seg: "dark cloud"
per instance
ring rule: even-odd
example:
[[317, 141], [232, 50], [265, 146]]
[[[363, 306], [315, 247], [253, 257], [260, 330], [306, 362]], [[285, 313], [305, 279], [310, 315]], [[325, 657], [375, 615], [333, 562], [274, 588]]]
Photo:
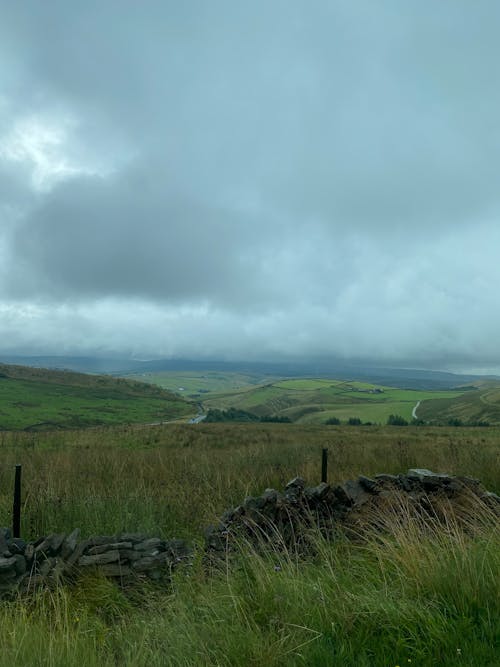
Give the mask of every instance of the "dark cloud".
[[59, 0], [49, 3], [23, 2], [3, 8], [0, 26], [0, 75], [4, 84], [0, 104], [0, 294], [4, 334], [27, 346], [53, 341], [58, 349], [115, 349], [138, 353], [228, 355], [335, 354], [437, 364], [493, 364], [500, 319], [496, 317], [500, 202], [498, 187], [500, 89], [497, 83], [499, 5], [489, 1], [395, 2], [275, 2], [237, 3], [228, 1], [67, 3]]

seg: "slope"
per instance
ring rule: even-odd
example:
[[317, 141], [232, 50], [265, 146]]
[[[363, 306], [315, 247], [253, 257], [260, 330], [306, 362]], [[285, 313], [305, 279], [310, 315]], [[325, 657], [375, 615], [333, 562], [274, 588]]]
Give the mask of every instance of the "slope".
[[302, 378], [279, 381], [257, 387], [246, 387], [238, 391], [214, 393], [206, 395], [203, 400], [205, 408], [213, 408], [226, 409], [230, 407], [248, 411], [262, 417], [273, 415], [288, 417], [291, 421], [301, 423], [324, 423], [327, 419], [335, 418], [345, 421], [352, 417], [360, 419], [364, 422], [385, 423], [390, 414], [399, 414], [409, 421], [412, 417], [412, 412], [417, 403], [432, 399], [442, 399], [451, 400], [464, 390], [446, 391], [425, 391], [390, 387], [361, 382], [316, 378]]
[[99, 425], [140, 422], [146, 423], [176, 419], [196, 412], [196, 408], [190, 403], [175, 395], [156, 386], [128, 380], [70, 372], [0, 364], [0, 429], [27, 429], [36, 430], [54, 428], [74, 428]]

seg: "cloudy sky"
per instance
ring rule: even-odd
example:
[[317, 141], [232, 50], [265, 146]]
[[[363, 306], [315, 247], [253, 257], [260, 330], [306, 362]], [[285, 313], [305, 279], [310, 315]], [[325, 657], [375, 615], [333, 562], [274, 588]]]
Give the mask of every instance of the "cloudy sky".
[[0, 2], [0, 353], [117, 354], [139, 357], [270, 359], [331, 356], [437, 368], [500, 368], [500, 4], [495, 0], [238, 0], [85, 0]]

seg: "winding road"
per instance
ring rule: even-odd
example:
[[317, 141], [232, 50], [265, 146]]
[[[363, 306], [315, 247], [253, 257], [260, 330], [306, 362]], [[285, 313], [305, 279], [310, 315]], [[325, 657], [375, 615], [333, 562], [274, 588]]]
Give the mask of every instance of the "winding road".
[[416, 412], [421, 402], [420, 400], [419, 400], [414, 407], [412, 411], [412, 418], [416, 420], [417, 419], [417, 415]]

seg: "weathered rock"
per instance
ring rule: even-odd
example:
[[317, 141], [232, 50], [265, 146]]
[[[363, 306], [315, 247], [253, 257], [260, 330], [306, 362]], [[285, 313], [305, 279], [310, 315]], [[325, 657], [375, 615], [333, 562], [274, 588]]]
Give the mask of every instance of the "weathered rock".
[[285, 490], [287, 490], [291, 488], [298, 488], [302, 490], [305, 488], [305, 481], [303, 478], [299, 477], [295, 477], [286, 484]]
[[370, 493], [376, 493], [377, 491], [377, 482], [374, 480], [370, 478], [361, 475], [361, 476], [358, 477], [358, 481], [364, 490]]
[[5, 572], [14, 568], [16, 563], [16, 559], [14, 555], [10, 557], [0, 557], [0, 572]]
[[243, 505], [244, 510], [257, 512], [263, 507], [264, 503], [257, 497], [250, 496], [245, 498]]
[[409, 469], [406, 476], [410, 479], [416, 479], [422, 482], [426, 481], [431, 480], [435, 482], [443, 482], [452, 478], [447, 474], [436, 473], [427, 469]]
[[8, 541], [8, 548], [9, 552], [13, 555], [23, 555], [26, 548], [27, 543], [23, 539], [19, 538], [14, 538]]
[[127, 549], [132, 549], [133, 545], [131, 541], [126, 542], [118, 542], [96, 546], [92, 547], [88, 549], [88, 555], [94, 555], [106, 552], [106, 551], [118, 549], [118, 550]]
[[117, 541], [115, 536], [97, 536], [93, 535], [88, 540], [88, 546], [91, 547], [103, 545], [112, 543]]
[[102, 565], [114, 562], [119, 561], [120, 555], [118, 550], [109, 551], [95, 555], [86, 556], [81, 556], [78, 561], [78, 566], [95, 566]]
[[46, 556], [53, 556], [57, 555], [62, 544], [65, 538], [65, 533], [59, 534], [52, 534], [48, 536], [41, 542], [35, 546], [35, 554], [40, 555], [42, 554]]
[[165, 552], [169, 555], [172, 560], [176, 560], [178, 562], [191, 556], [192, 554], [192, 548], [183, 540], [177, 539], [173, 539], [166, 542], [165, 547]]
[[77, 546], [78, 540], [80, 533], [80, 529], [76, 529], [69, 535], [68, 535], [62, 544], [61, 549], [61, 557], [66, 560], [75, 550]]
[[66, 560], [66, 569], [69, 573], [73, 567], [79, 560], [82, 555], [89, 546], [89, 542], [90, 541], [86, 540], [79, 543], [75, 548], [71, 554]]
[[395, 485], [399, 485], [400, 480], [397, 476], [388, 474], [379, 474], [375, 475], [375, 481], [383, 483], [391, 483]]
[[54, 557], [51, 557], [47, 558], [40, 564], [38, 573], [42, 576], [47, 576], [55, 566], [57, 563], [57, 559]]
[[24, 551], [24, 556], [29, 563], [33, 560], [34, 556], [35, 550], [33, 543], [28, 543]]
[[144, 557], [139, 560], [134, 562], [132, 565], [133, 570], [139, 572], [145, 572], [149, 570], [158, 568], [164, 565], [168, 558], [167, 554], [163, 553], [157, 556], [153, 557]]
[[371, 493], [367, 492], [359, 481], [348, 480], [343, 484], [343, 488], [347, 496], [355, 506], [360, 506], [367, 502], [371, 499]]
[[331, 487], [327, 483], [321, 482], [317, 487], [306, 488], [304, 494], [306, 498], [310, 501], [312, 500], [321, 501], [327, 496], [329, 492]]
[[123, 533], [117, 536], [119, 541], [131, 542], [134, 544], [145, 541], [145, 540], [150, 539], [148, 535], [144, 533]]
[[164, 542], [159, 538], [149, 538], [142, 542], [134, 545], [134, 549], [138, 551], [145, 551], [160, 548]]
[[106, 576], [113, 577], [123, 577], [130, 576], [133, 572], [130, 566], [115, 563], [102, 565], [99, 569], [99, 571]]
[[19, 554], [14, 556], [15, 560], [15, 570], [17, 575], [22, 575], [26, 572], [27, 568], [27, 565], [26, 560], [23, 556]]

